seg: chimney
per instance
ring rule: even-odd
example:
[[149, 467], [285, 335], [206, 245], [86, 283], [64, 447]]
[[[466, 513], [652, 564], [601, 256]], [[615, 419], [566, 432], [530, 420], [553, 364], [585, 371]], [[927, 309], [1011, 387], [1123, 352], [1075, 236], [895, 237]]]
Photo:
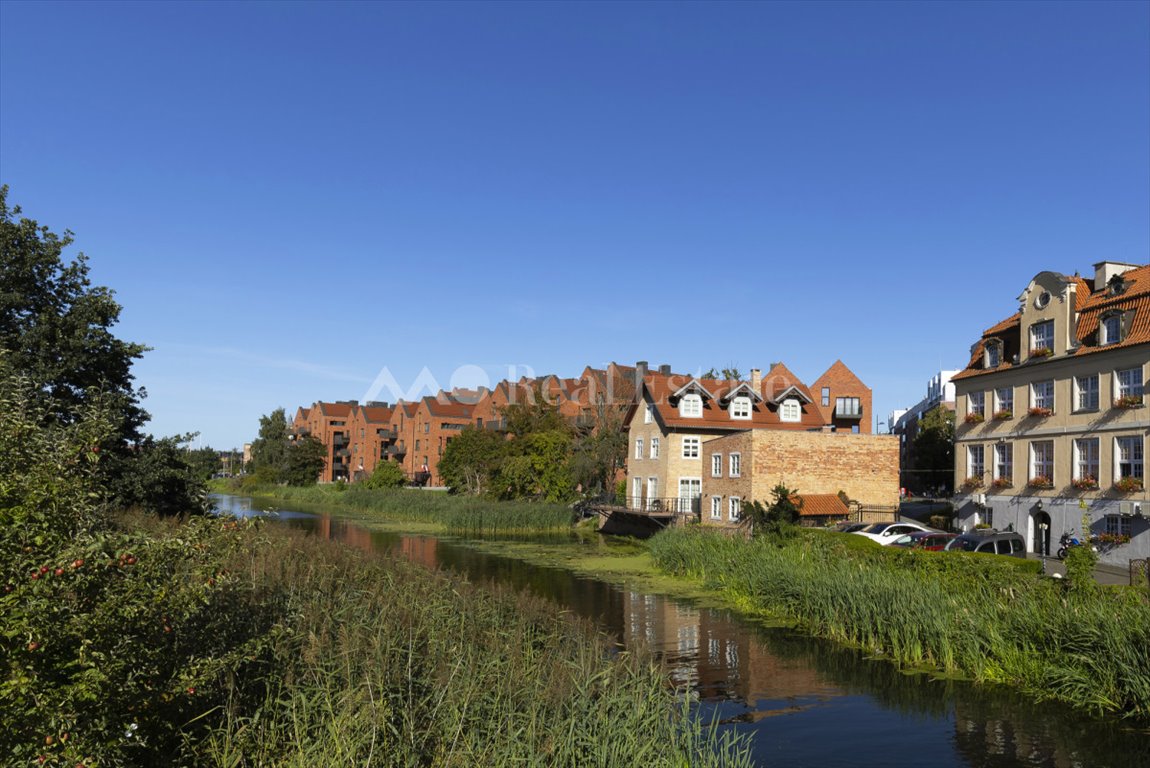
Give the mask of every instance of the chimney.
[[671, 374], [671, 366], [668, 364], [664, 364], [659, 366], [659, 372], [661, 375], [668, 376]]
[[757, 368], [752, 368], [750, 371], [750, 384], [753, 390], [757, 392], [761, 392], [761, 370]]
[[648, 362], [644, 360], [642, 361], [638, 361], [635, 365], [637, 378], [641, 379], [645, 378], [648, 372]]
[[1095, 270], [1094, 287], [1095, 293], [1106, 289], [1110, 281], [1114, 276], [1119, 275], [1130, 269], [1134, 268], [1138, 265], [1112, 261], [1102, 261], [1093, 265]]

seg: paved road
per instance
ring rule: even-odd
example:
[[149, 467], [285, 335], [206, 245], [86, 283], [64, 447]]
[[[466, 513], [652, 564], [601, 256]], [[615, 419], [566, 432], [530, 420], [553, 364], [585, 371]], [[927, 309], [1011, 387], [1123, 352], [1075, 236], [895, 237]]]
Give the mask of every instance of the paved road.
[[[1095, 567], [1094, 575], [1098, 583], [1110, 585], [1130, 585], [1129, 569], [1117, 566], [1101, 564]], [[1065, 566], [1063, 562], [1054, 557], [1043, 558], [1037, 555], [1031, 554], [1027, 558], [1046, 560], [1045, 570], [1049, 574], [1065, 575]]]

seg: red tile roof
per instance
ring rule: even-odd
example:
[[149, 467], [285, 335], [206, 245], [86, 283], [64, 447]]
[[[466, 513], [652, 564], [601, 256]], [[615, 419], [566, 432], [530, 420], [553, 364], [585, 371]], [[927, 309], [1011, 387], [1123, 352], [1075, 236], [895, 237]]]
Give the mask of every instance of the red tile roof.
[[340, 418], [348, 416], [352, 407], [352, 403], [335, 403], [317, 402], [315, 406], [323, 416]]
[[[702, 379], [686, 376], [649, 373], [644, 380], [645, 400], [654, 404], [659, 421], [668, 427], [680, 429], [707, 429], [740, 430], [756, 428], [771, 428], [787, 430], [810, 430], [820, 428], [825, 424], [818, 409], [809, 403], [802, 404], [802, 417], [800, 422], [784, 422], [780, 419], [774, 397], [792, 387], [810, 399], [809, 390], [780, 363], [772, 367], [761, 383], [762, 402], [752, 402], [751, 419], [732, 419], [724, 395], [746, 382]], [[684, 418], [679, 415], [677, 393], [687, 388], [705, 390], [709, 397], [704, 397], [702, 416], [697, 418]], [[640, 407], [637, 402], [629, 409], [626, 420], [630, 419], [635, 410]]]
[[835, 494], [798, 494], [794, 497], [801, 502], [800, 511], [800, 516], [806, 517], [821, 516], [844, 517], [849, 513], [849, 509], [839, 496]]

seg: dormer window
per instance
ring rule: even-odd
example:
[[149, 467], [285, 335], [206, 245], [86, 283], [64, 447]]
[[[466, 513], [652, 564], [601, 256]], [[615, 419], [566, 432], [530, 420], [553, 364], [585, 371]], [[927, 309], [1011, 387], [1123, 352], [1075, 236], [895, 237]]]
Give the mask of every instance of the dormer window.
[[991, 341], [986, 345], [985, 362], [986, 368], [996, 368], [1002, 363], [1002, 344], [998, 341]]
[[1121, 339], [1121, 314], [1116, 312], [1108, 314], [1101, 318], [1100, 329], [1100, 343], [1104, 345], [1117, 344]]
[[732, 400], [730, 408], [730, 415], [732, 419], [751, 419], [751, 401], [749, 397], [745, 396], [739, 396]]
[[788, 422], [797, 422], [801, 421], [801, 407], [799, 401], [794, 398], [788, 398], [781, 403], [779, 412], [781, 421]]
[[685, 418], [698, 418], [702, 416], [702, 398], [699, 394], [691, 393], [682, 396], [679, 403], [679, 409], [680, 417]]
[[1030, 342], [1031, 356], [1048, 356], [1053, 352], [1054, 342], [1054, 326], [1053, 319], [1033, 324], [1030, 329]]

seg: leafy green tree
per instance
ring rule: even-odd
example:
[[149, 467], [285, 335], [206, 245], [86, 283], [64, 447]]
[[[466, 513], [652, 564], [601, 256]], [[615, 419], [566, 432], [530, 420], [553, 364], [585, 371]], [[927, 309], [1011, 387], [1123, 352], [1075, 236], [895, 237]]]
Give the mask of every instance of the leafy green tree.
[[280, 482], [286, 468], [289, 443], [289, 428], [285, 410], [281, 406], [268, 415], [260, 417], [258, 437], [252, 443], [249, 471], [261, 481], [272, 483]]
[[530, 434], [515, 443], [515, 453], [504, 460], [499, 475], [499, 482], [504, 495], [513, 498], [532, 497], [554, 502], [568, 501], [574, 494], [574, 483], [569, 461], [571, 453], [571, 434], [566, 430], [548, 430]]
[[391, 461], [378, 461], [371, 475], [360, 484], [364, 487], [374, 489], [393, 489], [403, 487], [407, 482], [407, 477], [399, 463]]
[[609, 493], [613, 491], [618, 470], [625, 466], [628, 440], [627, 432], [622, 421], [624, 410], [613, 404], [601, 403], [597, 405], [595, 429], [581, 434], [574, 440], [571, 467], [573, 478], [585, 493]]
[[728, 381], [738, 381], [742, 380], [742, 375], [739, 369], [733, 365], [721, 369], [711, 368], [702, 374], [700, 378], [707, 379], [722, 379]]
[[752, 535], [778, 539], [786, 539], [794, 535], [796, 526], [800, 517], [801, 504], [798, 500], [798, 492], [779, 482], [772, 490], [772, 503], [766, 506], [757, 501], [749, 503], [744, 511], [744, 519], [748, 521], [752, 529]]
[[185, 445], [194, 438], [194, 434], [160, 438], [146, 437], [133, 444], [127, 452], [117, 452], [108, 456], [107, 461], [111, 466], [109, 488], [112, 506], [119, 508], [139, 508], [165, 516], [172, 516], [205, 512], [208, 507], [205, 484], [188, 460]]
[[104, 448], [139, 440], [148, 415], [139, 405], [145, 391], [134, 388], [131, 366], [148, 348], [116, 338], [109, 329], [118, 322], [121, 309], [108, 288], [91, 285], [86, 257], [81, 252], [71, 263], [63, 259], [64, 250], [73, 243], [72, 233], [66, 230], [62, 236], [21, 215], [20, 206], [9, 207], [7, 200], [8, 186], [0, 186], [0, 348], [7, 351], [12, 368], [25, 374], [45, 402], [44, 418], [66, 424], [78, 418], [97, 391], [113, 427]]
[[949, 495], [953, 489], [955, 423], [954, 411], [939, 405], [924, 414], [919, 423], [918, 431], [914, 439], [915, 454], [913, 472], [918, 491], [936, 490], [942, 495]]
[[570, 431], [570, 427], [564, 419], [555, 405], [546, 402], [537, 388], [529, 402], [509, 404], [502, 409], [507, 431], [516, 436], [524, 436], [528, 434], [547, 431]]
[[286, 450], [279, 478], [293, 486], [306, 486], [315, 484], [326, 463], [327, 450], [324, 444], [313, 436], [307, 435], [290, 442]]
[[448, 442], [438, 466], [439, 473], [446, 485], [452, 489], [478, 495], [490, 492], [503, 461], [510, 451], [511, 443], [500, 432], [467, 427]]
[[187, 463], [191, 468], [194, 475], [203, 480], [209, 479], [222, 470], [222, 464], [219, 451], [209, 447], [187, 450], [185, 458]]

